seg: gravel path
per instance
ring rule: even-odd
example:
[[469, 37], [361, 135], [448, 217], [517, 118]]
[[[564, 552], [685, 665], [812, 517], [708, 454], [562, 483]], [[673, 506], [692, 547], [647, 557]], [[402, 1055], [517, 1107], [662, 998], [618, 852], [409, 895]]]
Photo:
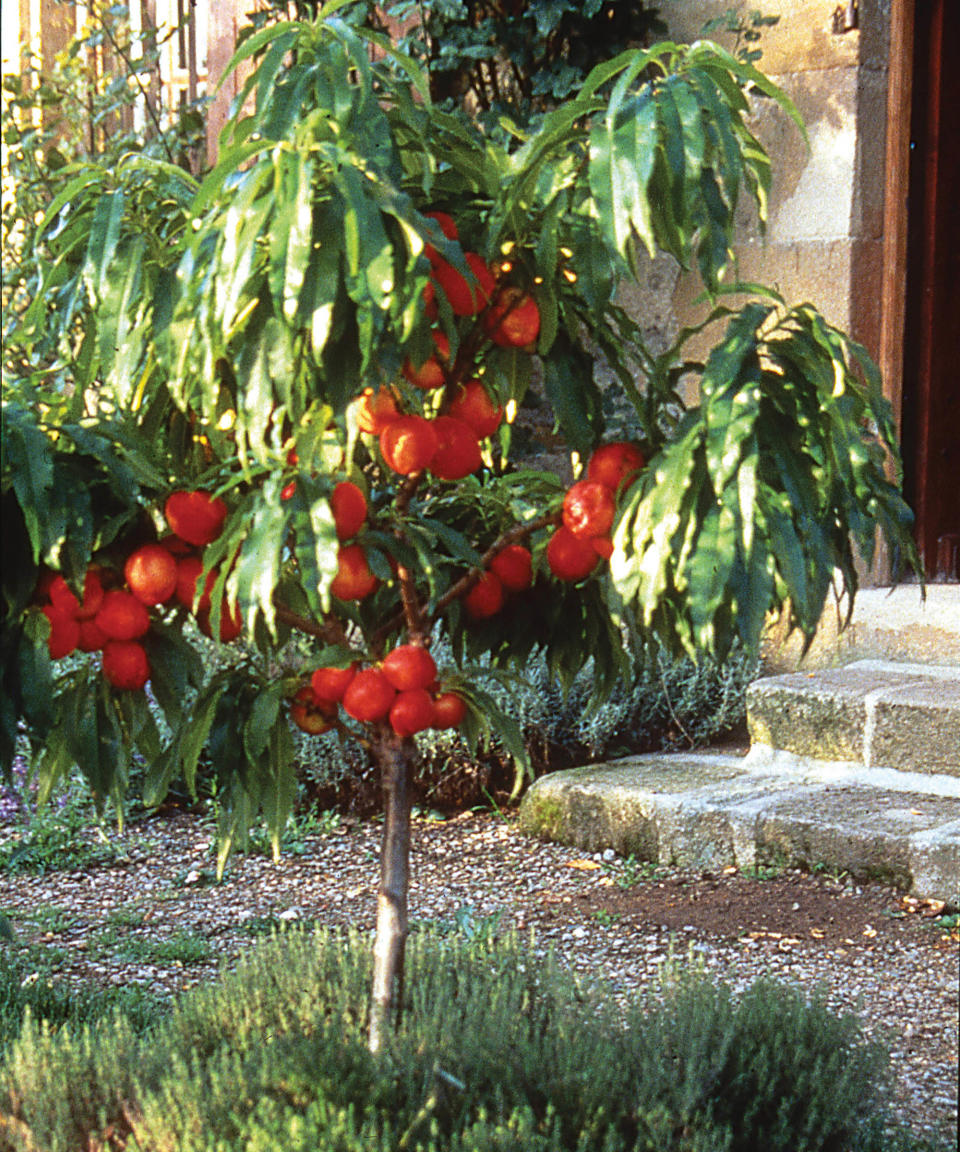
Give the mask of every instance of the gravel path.
[[[821, 986], [837, 1009], [858, 1009], [892, 1048], [899, 1113], [917, 1131], [951, 1140], [957, 1131], [958, 933], [943, 908], [904, 899], [888, 888], [855, 886], [843, 878], [786, 872], [751, 876], [654, 869], [607, 853], [593, 856], [524, 838], [511, 820], [470, 813], [442, 823], [416, 819], [410, 903], [412, 925], [440, 922], [477, 932], [515, 927], [534, 931], [537, 949], [552, 947], [575, 969], [607, 978], [616, 993], [648, 983], [671, 953], [691, 953], [710, 971], [741, 987], [766, 974], [810, 988]], [[209, 979], [261, 933], [289, 921], [372, 928], [378, 871], [380, 825], [354, 822], [293, 843], [278, 864], [261, 854], [234, 856], [222, 883], [216, 884], [211, 825], [180, 814], [133, 828], [120, 842], [123, 862], [76, 872], [0, 877], [0, 903], [21, 940], [55, 949], [64, 978], [143, 983], [154, 991], [174, 991]], [[187, 933], [212, 945], [211, 955], [163, 960], [152, 945]]]

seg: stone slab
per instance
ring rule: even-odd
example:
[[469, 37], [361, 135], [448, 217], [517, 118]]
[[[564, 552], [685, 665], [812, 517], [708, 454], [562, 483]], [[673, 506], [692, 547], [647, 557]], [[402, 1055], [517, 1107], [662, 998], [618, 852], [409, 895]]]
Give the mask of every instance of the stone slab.
[[713, 869], [728, 866], [746, 867], [763, 863], [843, 869], [858, 877], [892, 883], [921, 897], [960, 903], [960, 795], [928, 795], [849, 782], [833, 783], [801, 772], [758, 769], [742, 757], [698, 754], [664, 754], [628, 758], [608, 764], [557, 772], [541, 778], [528, 790], [520, 809], [520, 826], [529, 834], [574, 845], [592, 853], [607, 848], [656, 863]]
[[864, 744], [864, 759], [868, 766], [881, 766], [944, 773], [960, 776], [960, 674], [952, 681], [928, 680], [908, 686], [902, 691], [885, 690], [875, 693], [869, 703], [868, 720]]
[[782, 625], [771, 623], [764, 643], [764, 663], [770, 673], [837, 666], [865, 658], [878, 658], [891, 661], [960, 666], [960, 584], [930, 584], [924, 594], [917, 584], [904, 584], [896, 587], [863, 589], [856, 596], [852, 620], [846, 630], [840, 631], [839, 624], [844, 614], [834, 604], [827, 607], [812, 645], [806, 655], [801, 655], [802, 639], [798, 634], [788, 637]]
[[867, 660], [837, 668], [763, 678], [751, 684], [747, 696], [748, 726], [752, 742], [824, 761], [845, 761], [912, 772], [960, 774], [960, 668]]

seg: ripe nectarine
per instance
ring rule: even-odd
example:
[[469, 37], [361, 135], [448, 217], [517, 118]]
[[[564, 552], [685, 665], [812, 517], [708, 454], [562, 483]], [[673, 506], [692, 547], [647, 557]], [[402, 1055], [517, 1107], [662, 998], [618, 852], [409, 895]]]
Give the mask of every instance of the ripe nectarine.
[[469, 616], [474, 619], [486, 619], [495, 615], [501, 610], [504, 600], [503, 586], [499, 577], [492, 570], [483, 573], [477, 582], [467, 593], [464, 598], [464, 606]]
[[335, 486], [331, 495], [330, 503], [338, 540], [349, 539], [356, 535], [366, 520], [367, 514], [367, 503], [364, 491], [351, 481], [342, 481]]
[[428, 692], [422, 688], [399, 691], [389, 710], [389, 722], [395, 733], [402, 737], [409, 737], [433, 725], [435, 716], [434, 701]]
[[505, 588], [512, 591], [522, 591], [530, 587], [532, 580], [532, 556], [528, 549], [520, 545], [509, 545], [496, 555], [490, 562], [490, 571], [496, 574]]
[[548, 565], [551, 571], [558, 579], [571, 582], [579, 581], [589, 575], [599, 563], [600, 558], [592, 545], [592, 540], [578, 538], [566, 526], [560, 526], [555, 530], [548, 543], [546, 552]]
[[468, 424], [480, 439], [484, 439], [494, 434], [502, 421], [503, 417], [503, 408], [496, 405], [479, 379], [471, 379], [461, 386], [447, 408], [447, 414]]
[[357, 415], [359, 430], [364, 433], [379, 436], [386, 426], [401, 415], [395, 393], [390, 389], [381, 386], [376, 392], [371, 388], [366, 388], [357, 402]]
[[390, 468], [401, 475], [412, 475], [421, 471], [428, 466], [438, 446], [438, 439], [433, 423], [420, 416], [412, 415], [401, 417], [389, 424], [382, 432], [380, 438], [381, 453]]
[[324, 733], [334, 726], [334, 714], [318, 705], [310, 687], [302, 687], [296, 694], [289, 707], [289, 715], [292, 722], [301, 730], [310, 735], [318, 735]]
[[630, 442], [620, 441], [600, 445], [591, 456], [587, 468], [587, 478], [591, 481], [603, 484], [616, 493], [623, 482], [631, 478], [644, 467], [645, 458], [642, 452]]
[[332, 595], [342, 600], [361, 600], [371, 594], [378, 585], [377, 577], [370, 571], [365, 551], [359, 543], [342, 546], [338, 551], [338, 568], [330, 588]]
[[101, 664], [101, 669], [104, 676], [114, 687], [124, 690], [141, 690], [150, 678], [151, 671], [147, 654], [143, 646], [135, 641], [111, 640], [104, 646]]
[[417, 365], [410, 359], [406, 360], [402, 368], [403, 376], [414, 386], [425, 391], [441, 387], [445, 382], [444, 366], [450, 358], [450, 343], [445, 333], [438, 329], [433, 329], [432, 336], [436, 351], [421, 364]]
[[312, 673], [310, 687], [317, 702], [335, 705], [341, 701], [346, 689], [352, 681], [357, 671], [357, 666], [355, 662], [347, 668], [323, 667], [315, 669]]
[[468, 424], [451, 416], [439, 416], [433, 422], [438, 444], [429, 462], [429, 469], [437, 478], [445, 480], [459, 480], [478, 470], [483, 463], [477, 434]]
[[507, 287], [500, 292], [484, 317], [484, 330], [492, 341], [499, 346], [524, 348], [534, 343], [539, 335], [540, 325], [539, 309], [534, 299], [518, 287]]
[[78, 619], [92, 619], [100, 608], [104, 595], [99, 569], [95, 566], [89, 566], [85, 574], [82, 594], [83, 598], [80, 602], [62, 575], [55, 575], [49, 585], [48, 593], [51, 604], [60, 612]]
[[438, 695], [434, 701], [434, 716], [433, 727], [438, 729], [457, 728], [461, 725], [466, 714], [466, 705], [462, 697], [452, 692], [445, 692]]
[[409, 643], [400, 645], [391, 651], [384, 659], [381, 666], [383, 672], [393, 687], [400, 691], [405, 691], [420, 688], [427, 688], [435, 681], [437, 670], [435, 661], [429, 652], [420, 645]]
[[344, 693], [342, 704], [348, 715], [361, 722], [376, 722], [387, 715], [396, 697], [396, 692], [383, 673], [379, 669], [368, 668], [358, 672]]
[[184, 541], [199, 547], [209, 544], [221, 534], [227, 515], [227, 507], [222, 499], [202, 490], [186, 491], [181, 490], [171, 494], [164, 506], [165, 517], [172, 531]]
[[59, 659], [73, 652], [78, 645], [80, 634], [80, 624], [73, 616], [58, 610], [54, 605], [45, 605], [42, 610], [50, 625], [50, 633], [48, 639], [48, 649], [51, 659]]
[[600, 483], [587, 480], [575, 482], [568, 490], [563, 501], [563, 523], [575, 536], [586, 540], [607, 535], [611, 529], [616, 513], [616, 501], [611, 489]]
[[131, 554], [125, 563], [124, 574], [128, 587], [135, 597], [147, 606], [157, 605], [170, 599], [176, 590], [178, 581], [178, 568], [177, 563], [170, 551], [159, 544], [146, 544]]
[[131, 593], [124, 590], [113, 590], [105, 593], [102, 605], [95, 618], [97, 625], [110, 639], [127, 641], [134, 640], [145, 634], [149, 627], [149, 615], [145, 605]]

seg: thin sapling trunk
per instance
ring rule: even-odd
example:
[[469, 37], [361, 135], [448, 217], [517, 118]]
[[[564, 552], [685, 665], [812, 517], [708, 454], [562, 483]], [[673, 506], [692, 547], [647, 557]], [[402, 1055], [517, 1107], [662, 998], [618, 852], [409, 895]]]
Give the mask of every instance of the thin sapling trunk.
[[374, 742], [373, 750], [380, 767], [384, 797], [385, 819], [381, 856], [381, 871], [378, 898], [369, 1029], [369, 1048], [374, 1054], [381, 1050], [390, 1023], [391, 1013], [399, 1004], [402, 988], [404, 954], [408, 927], [408, 902], [410, 839], [410, 775], [415, 746], [410, 739], [403, 739], [388, 730]]

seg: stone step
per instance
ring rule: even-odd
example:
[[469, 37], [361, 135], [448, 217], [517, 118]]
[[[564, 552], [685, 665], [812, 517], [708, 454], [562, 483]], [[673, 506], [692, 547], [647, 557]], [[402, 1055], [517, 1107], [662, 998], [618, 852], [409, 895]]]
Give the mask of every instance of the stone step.
[[[923, 898], [944, 900], [953, 907], [960, 903], [960, 780], [951, 775], [911, 775], [856, 767], [852, 762], [826, 763], [783, 754], [766, 757], [690, 753], [637, 756], [595, 766], [552, 773], [533, 783], [520, 806], [520, 825], [527, 833], [596, 852], [607, 848], [654, 863], [710, 869], [774, 865], [843, 870], [860, 879], [882, 881]], [[919, 779], [924, 791], [912, 790]]]
[[848, 761], [870, 768], [960, 776], [960, 666], [897, 663], [892, 661], [860, 660], [845, 667], [767, 677], [753, 682], [747, 693], [748, 727], [752, 743], [823, 761]]
[[787, 636], [783, 622], [771, 624], [764, 644], [764, 663], [771, 672], [787, 672], [837, 666], [861, 659], [877, 659], [960, 666], [960, 584], [929, 584], [923, 593], [917, 584], [904, 584], [893, 588], [866, 588], [857, 593], [852, 618], [845, 630], [838, 630], [843, 614], [833, 605], [824, 612], [817, 634], [809, 650], [802, 656], [802, 637], [797, 633]]

